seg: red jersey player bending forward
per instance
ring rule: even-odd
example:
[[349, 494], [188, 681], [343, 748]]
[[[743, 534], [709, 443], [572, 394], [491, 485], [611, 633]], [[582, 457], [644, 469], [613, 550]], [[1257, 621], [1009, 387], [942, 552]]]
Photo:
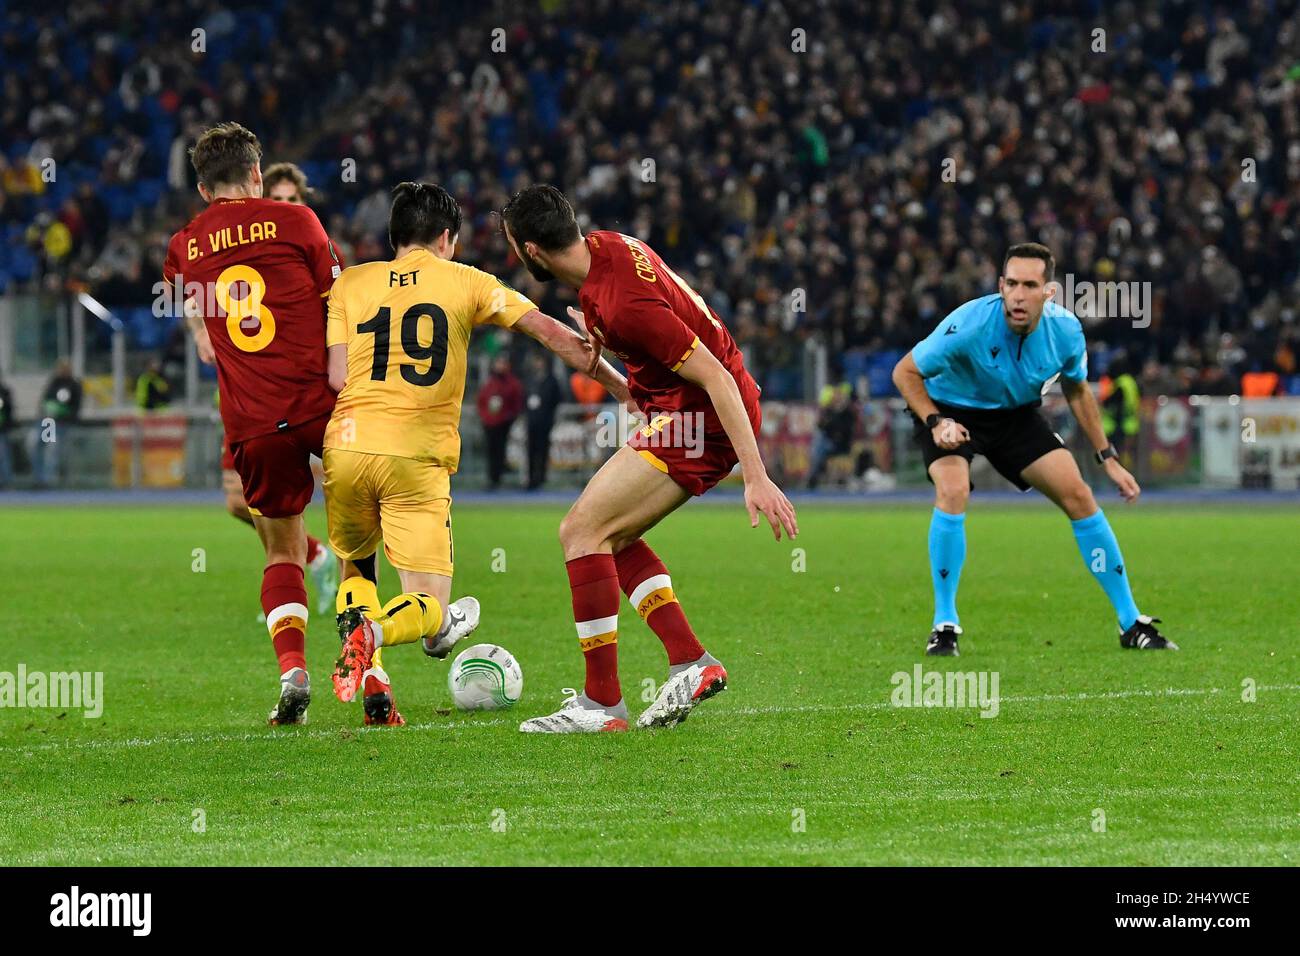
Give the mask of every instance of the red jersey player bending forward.
[[321, 453], [323, 434], [335, 402], [326, 370], [325, 299], [342, 267], [315, 213], [309, 207], [262, 198], [261, 148], [255, 135], [237, 123], [226, 123], [205, 131], [192, 149], [191, 158], [207, 208], [170, 240], [163, 273], [167, 283], [177, 285], [184, 300], [198, 299], [217, 365], [221, 417], [247, 505], [267, 555], [260, 596], [281, 673], [281, 695], [268, 720], [273, 724], [301, 723], [311, 697], [305, 659], [305, 634], [308, 615], [304, 579], [307, 539], [302, 514], [315, 489], [310, 457]]
[[524, 721], [520, 731], [538, 734], [627, 730], [628, 714], [617, 675], [617, 624], [620, 587], [669, 652], [669, 679], [636, 725], [674, 727], [700, 702], [726, 688], [727, 672], [700, 644], [675, 597], [666, 568], [640, 536], [694, 495], [703, 494], [741, 463], [751, 527], [757, 527], [759, 512], [766, 516], [778, 541], [783, 530], [793, 538], [798, 532], [794, 508], [765, 472], [755, 438], [761, 419], [757, 387], [728, 331], [704, 302], [644, 242], [615, 232], [595, 231], [583, 237], [568, 199], [554, 186], [533, 185], [518, 193], [502, 210], [504, 229], [511, 246], [538, 281], [556, 279], [579, 290], [581, 318], [593, 339], [594, 362], [605, 346], [625, 362], [630, 393], [649, 421], [596, 474], [560, 525], [579, 642], [587, 664], [585, 690], [569, 698], [557, 713]]
[[[338, 585], [338, 564], [334, 555], [323, 543], [307, 534], [307, 570], [315, 581], [318, 613], [334, 608]], [[262, 171], [263, 193], [267, 199], [304, 205], [311, 191], [304, 173], [294, 163], [282, 162], [271, 165]], [[254, 522], [243, 495], [242, 482], [235, 467], [228, 440], [223, 433], [221, 444], [221, 478], [227, 512], [253, 529]], [[187, 299], [184, 319], [194, 339], [200, 360], [209, 365], [215, 364], [215, 357], [199, 303]], [[265, 622], [265, 612], [258, 619]]]

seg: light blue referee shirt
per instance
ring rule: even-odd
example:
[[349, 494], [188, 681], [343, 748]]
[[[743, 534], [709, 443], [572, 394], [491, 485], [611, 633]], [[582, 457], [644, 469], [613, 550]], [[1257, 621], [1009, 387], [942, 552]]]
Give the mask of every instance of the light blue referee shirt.
[[1044, 392], [1060, 377], [1079, 383], [1087, 378], [1087, 350], [1081, 323], [1074, 314], [1052, 301], [1047, 302], [1035, 331], [1023, 336], [1013, 332], [1005, 321], [1002, 297], [995, 293], [967, 302], [948, 314], [928, 337], [917, 344], [911, 353], [932, 399], [949, 405], [985, 409], [1008, 409], [1039, 402]]

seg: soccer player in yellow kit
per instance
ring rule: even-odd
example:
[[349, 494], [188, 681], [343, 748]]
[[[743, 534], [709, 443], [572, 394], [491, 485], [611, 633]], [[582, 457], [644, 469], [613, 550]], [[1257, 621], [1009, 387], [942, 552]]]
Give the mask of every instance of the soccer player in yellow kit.
[[[325, 495], [331, 547], [343, 562], [337, 605], [343, 647], [333, 676], [337, 697], [347, 703], [362, 687], [366, 724], [400, 725], [405, 722], [393, 704], [391, 684], [382, 666], [381, 647], [421, 641], [426, 655], [442, 658], [479, 623], [479, 603], [470, 596], [450, 603], [453, 563], [450, 482], [460, 456], [459, 422], [466, 377], [467, 351], [472, 330], [485, 322], [526, 332], [577, 370], [588, 371], [596, 355], [580, 335], [540, 311], [530, 300], [483, 271], [452, 261], [461, 222], [459, 204], [439, 185], [405, 182], [394, 188], [388, 231], [395, 259], [348, 267], [335, 282], [328, 304], [327, 339], [330, 383], [340, 393], [324, 439]], [[403, 592], [381, 607], [376, 588], [375, 554], [382, 539], [389, 562], [398, 570]], [[631, 400], [625, 379], [602, 359], [591, 374], [621, 402]]]

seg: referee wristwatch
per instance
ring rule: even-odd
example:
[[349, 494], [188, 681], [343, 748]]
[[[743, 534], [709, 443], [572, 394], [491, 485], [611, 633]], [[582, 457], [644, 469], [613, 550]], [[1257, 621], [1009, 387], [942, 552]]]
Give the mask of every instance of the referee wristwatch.
[[929, 415], [925, 418], [924, 423], [928, 429], [932, 430], [945, 418], [940, 413], [936, 412]]
[[1104, 464], [1108, 459], [1118, 458], [1118, 453], [1113, 444], [1110, 444], [1103, 450], [1096, 452], [1095, 457], [1096, 461], [1100, 465]]

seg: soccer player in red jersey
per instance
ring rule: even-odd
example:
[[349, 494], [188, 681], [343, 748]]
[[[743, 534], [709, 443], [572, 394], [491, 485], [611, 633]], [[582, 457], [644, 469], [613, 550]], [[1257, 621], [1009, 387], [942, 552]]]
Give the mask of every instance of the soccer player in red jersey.
[[[325, 612], [334, 606], [338, 582], [338, 565], [331, 551], [319, 540], [308, 534], [306, 566], [316, 585], [318, 612]], [[263, 172], [263, 192], [268, 199], [304, 205], [311, 192], [305, 173], [294, 163], [282, 162], [267, 167]], [[236, 470], [227, 438], [223, 433], [221, 448], [222, 487], [228, 513], [252, 527], [254, 523], [243, 494], [242, 482]], [[200, 310], [196, 307], [186, 311], [186, 321], [195, 342], [201, 360], [210, 365], [216, 361]]]
[[556, 279], [579, 290], [582, 313], [575, 313], [592, 338], [594, 362], [606, 347], [624, 361], [631, 396], [648, 421], [595, 475], [560, 525], [579, 641], [586, 663], [585, 691], [570, 698], [559, 712], [525, 721], [520, 731], [539, 733], [620, 731], [628, 729], [628, 715], [617, 673], [617, 623], [620, 588], [667, 649], [670, 677], [636, 725], [674, 727], [699, 703], [726, 688], [727, 672], [699, 643], [676, 598], [667, 570], [641, 536], [692, 496], [703, 494], [741, 464], [751, 527], [757, 527], [760, 512], [768, 519], [776, 539], [798, 533], [794, 508], [765, 472], [756, 440], [761, 418], [758, 390], [732, 337], [707, 304], [642, 241], [615, 232], [595, 231], [583, 237], [568, 199], [552, 185], [533, 185], [518, 193], [502, 210], [504, 231], [513, 249], [538, 281]]
[[190, 152], [200, 191], [209, 207], [170, 239], [163, 278], [175, 288], [178, 301], [197, 300], [216, 363], [223, 425], [246, 501], [267, 556], [260, 597], [281, 672], [281, 695], [268, 720], [273, 724], [301, 723], [311, 698], [305, 658], [305, 634], [308, 615], [304, 577], [307, 541], [302, 514], [315, 489], [310, 457], [321, 453], [323, 433], [336, 399], [326, 375], [325, 300], [342, 266], [316, 215], [307, 206], [262, 198], [261, 147], [255, 135], [236, 123], [226, 123], [206, 130]]

